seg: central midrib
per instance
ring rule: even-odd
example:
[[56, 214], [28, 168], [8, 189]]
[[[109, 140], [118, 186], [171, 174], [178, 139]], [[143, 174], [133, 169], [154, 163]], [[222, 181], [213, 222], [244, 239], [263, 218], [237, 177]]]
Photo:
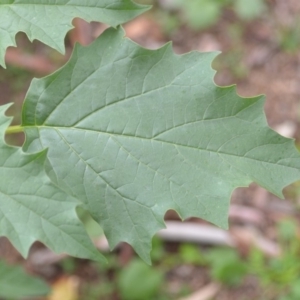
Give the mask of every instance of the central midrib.
[[[143, 140], [162, 143], [168, 144], [177, 147], [182, 147], [194, 150], [203, 151], [220, 155], [228, 156], [233, 157], [237, 157], [258, 162], [274, 165], [278, 165], [286, 167], [300, 171], [298, 169], [298, 168], [290, 166], [272, 162], [265, 161], [245, 156], [229, 153], [214, 150], [214, 149], [201, 148], [175, 143], [154, 138], [149, 138], [131, 135], [106, 132], [97, 130], [78, 128], [65, 127], [61, 126], [57, 127], [53, 126], [48, 126], [42, 125], [44, 126], [23, 126], [24, 130], [29, 129], [36, 129], [40, 130], [42, 129], [59, 131], [64, 130], [71, 130], [88, 132], [92, 132], [97, 134], [101, 134], [119, 137], [135, 138], [139, 140]], [[287, 143], [291, 142], [288, 139]]]

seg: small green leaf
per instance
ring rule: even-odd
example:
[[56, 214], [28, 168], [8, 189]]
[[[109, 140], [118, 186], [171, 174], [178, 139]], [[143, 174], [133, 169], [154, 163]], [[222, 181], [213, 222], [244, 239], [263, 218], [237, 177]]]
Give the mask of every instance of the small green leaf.
[[244, 0], [236, 0], [234, 3], [234, 7], [236, 11], [240, 18], [247, 20], [251, 20], [258, 17], [264, 12], [265, 12], [267, 8], [264, 0], [250, 0], [252, 1]]
[[120, 290], [121, 295], [123, 300], [141, 300], [139, 299], [148, 300], [155, 299], [163, 282], [163, 274], [160, 270], [156, 270], [148, 266], [142, 261], [138, 260], [134, 260], [124, 269], [121, 272], [118, 279], [118, 283]]
[[116, 26], [130, 20], [148, 9], [149, 6], [138, 5], [129, 0], [49, 0], [0, 0], [0, 65], [5, 66], [4, 57], [7, 47], [12, 46], [16, 46], [15, 35], [21, 31], [26, 33], [30, 41], [37, 39], [64, 54], [64, 38], [67, 32], [73, 27], [71, 23], [74, 18], [78, 17], [88, 21], [97, 21], [106, 23], [112, 26]]
[[0, 297], [3, 297], [11, 299], [23, 299], [26, 297], [35, 297], [44, 295], [49, 294], [50, 290], [46, 283], [39, 279], [28, 275], [24, 272], [22, 268], [18, 266], [10, 266], [1, 261], [0, 262]]
[[31, 245], [34, 241], [40, 241], [56, 252], [65, 252], [71, 255], [84, 258], [88, 258], [96, 260], [105, 260], [94, 247], [86, 233], [82, 224], [79, 220], [76, 211], [76, 207], [80, 204], [76, 200], [65, 193], [56, 186], [52, 184], [44, 170], [44, 166], [46, 155], [46, 151], [32, 154], [26, 154], [19, 148], [6, 145], [4, 138], [4, 134], [11, 120], [4, 115], [8, 105], [0, 106], [0, 208], [0, 236], [6, 236], [25, 258]]
[[175, 55], [170, 44], [154, 51], [142, 48], [124, 37], [122, 29], [110, 28], [88, 47], [76, 46], [72, 58], [63, 68], [46, 78], [33, 80], [23, 107], [23, 124], [27, 138], [26, 151], [36, 151], [48, 148], [48, 174], [55, 183], [68, 193], [82, 202], [90, 213], [101, 225], [112, 248], [121, 241], [129, 242], [144, 260], [150, 261], [151, 238], [157, 230], [164, 227], [164, 215], [167, 210], [175, 209], [183, 219], [193, 216], [199, 217], [226, 228], [230, 195], [235, 188], [255, 182], [277, 195], [282, 197], [282, 187], [300, 178], [300, 157], [292, 141], [279, 135], [268, 127], [263, 110], [264, 100], [262, 96], [246, 99], [237, 96], [234, 87], [220, 88], [214, 84], [211, 63], [217, 53], [202, 53], [194, 52], [179, 56]]
[[223, 248], [213, 249], [206, 254], [206, 258], [209, 262], [211, 267], [210, 270], [212, 278], [225, 284], [235, 286], [239, 285], [248, 271], [246, 263], [242, 261], [235, 250]]
[[223, 3], [219, 1], [201, 0], [188, 0], [190, 1], [183, 0], [178, 1], [179, 7], [181, 7], [187, 23], [192, 29], [197, 30], [201, 29], [206, 28], [213, 25], [217, 22], [220, 17], [221, 12]]

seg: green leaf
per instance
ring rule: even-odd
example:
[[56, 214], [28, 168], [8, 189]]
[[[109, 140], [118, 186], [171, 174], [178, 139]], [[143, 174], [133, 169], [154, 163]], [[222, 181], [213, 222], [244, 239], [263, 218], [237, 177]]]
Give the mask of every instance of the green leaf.
[[25, 258], [28, 254], [28, 251], [32, 243], [36, 241], [40, 241], [56, 252], [65, 252], [71, 255], [84, 258], [88, 258], [96, 260], [105, 260], [94, 247], [87, 235], [82, 224], [79, 220], [76, 213], [76, 207], [80, 204], [76, 200], [65, 193], [56, 186], [52, 184], [45, 172], [44, 167], [46, 155], [46, 151], [32, 154], [26, 154], [19, 148], [6, 145], [4, 138], [4, 133], [11, 120], [4, 115], [8, 105], [0, 106], [0, 208], [0, 236], [6, 236]]
[[221, 12], [223, 3], [219, 1], [201, 0], [191, 0], [187, 1], [185, 0], [181, 0], [177, 2], [182, 9], [187, 23], [191, 28], [197, 30], [201, 29], [206, 28], [213, 25], [217, 22], [220, 17]]
[[127, 300], [138, 300], [142, 299], [147, 300], [155, 299], [163, 283], [164, 275], [162, 271], [151, 268], [143, 262], [139, 260], [133, 260], [127, 267], [123, 269], [119, 275], [118, 282], [119, 287], [122, 299]]
[[17, 266], [10, 266], [1, 261], [0, 262], [0, 297], [3, 297], [11, 299], [23, 299], [26, 297], [33, 297], [40, 296], [48, 294], [50, 290], [46, 283], [39, 279], [26, 274], [21, 267]]
[[97, 21], [106, 23], [112, 26], [116, 26], [130, 20], [143, 12], [149, 9], [149, 6], [138, 5], [129, 0], [49, 0], [0, 0], [0, 65], [5, 66], [4, 59], [6, 48], [10, 46], [16, 46], [15, 35], [21, 31], [26, 33], [30, 41], [37, 39], [64, 54], [64, 38], [67, 32], [73, 27], [71, 23], [74, 18], [78, 17], [88, 21]]
[[241, 19], [250, 20], [254, 19], [258, 17], [264, 12], [266, 11], [267, 7], [264, 0], [254, 0], [250, 1], [246, 0], [236, 0], [234, 3], [234, 8]]
[[53, 181], [68, 193], [79, 199], [90, 213], [101, 224], [112, 248], [121, 241], [129, 242], [144, 260], [150, 261], [151, 238], [155, 232], [164, 226], [164, 215], [167, 210], [175, 209], [183, 219], [193, 216], [202, 218], [223, 227], [227, 227], [227, 214], [231, 193], [236, 187], [247, 186], [254, 181], [280, 197], [283, 187], [300, 178], [300, 158], [292, 140], [280, 136], [268, 127], [263, 110], [264, 101], [262, 96], [246, 99], [237, 96], [234, 87], [220, 88], [213, 83], [214, 72], [211, 68], [211, 61], [217, 54], [192, 52], [181, 56], [174, 55], [170, 43], [155, 51], [142, 48], [124, 37], [122, 29], [110, 28], [87, 48], [77, 45], [69, 62], [61, 69], [52, 75], [42, 79], [33, 79], [23, 107], [23, 124], [27, 138], [26, 151], [35, 151], [48, 148], [49, 175]]
[[206, 256], [206, 258], [210, 264], [210, 269], [211, 277], [215, 280], [219, 281], [225, 284], [232, 286], [236, 286], [240, 285], [243, 278], [248, 272], [247, 263], [243, 262], [235, 250], [228, 248], [219, 248], [210, 250]]

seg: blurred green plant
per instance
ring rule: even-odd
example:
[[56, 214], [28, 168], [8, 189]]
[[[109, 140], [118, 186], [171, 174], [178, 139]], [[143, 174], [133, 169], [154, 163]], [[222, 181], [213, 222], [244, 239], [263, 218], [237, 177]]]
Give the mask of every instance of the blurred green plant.
[[[192, 265], [209, 273], [212, 281], [219, 282], [225, 286], [236, 288], [240, 286], [246, 277], [254, 276], [261, 286], [262, 294], [258, 300], [300, 300], [300, 243], [297, 230], [297, 223], [292, 219], [287, 219], [277, 223], [278, 241], [282, 250], [282, 256], [269, 258], [259, 249], [252, 249], [248, 257], [241, 257], [235, 249], [229, 248], [208, 248], [204, 249], [194, 244], [181, 244], [175, 253], [166, 252], [163, 241], [156, 237], [153, 241], [153, 250], [150, 256], [155, 265], [150, 267], [139, 259], [135, 259], [124, 268], [119, 265], [114, 255], [107, 256], [109, 264], [105, 267], [97, 263], [98, 273], [101, 277], [101, 285], [87, 284], [84, 289], [84, 300], [110, 299], [114, 291], [118, 290], [122, 300], [153, 300], [167, 300], [175, 298], [167, 289], [168, 274], [176, 267], [184, 265]], [[188, 287], [182, 283], [182, 290], [175, 297], [189, 294]], [[114, 270], [116, 275], [113, 280], [108, 277], [109, 270]]]
[[267, 9], [267, 8], [266, 4], [264, 0], [250, 0], [252, 1], [246, 0], [236, 0], [232, 1], [229, 2], [232, 2], [233, 8], [239, 18], [243, 20], [252, 20], [261, 16]]
[[185, 264], [191, 264], [201, 266], [206, 266], [207, 264], [207, 260], [204, 255], [199, 246], [198, 246], [191, 244], [181, 244], [179, 248], [179, 255], [181, 259], [181, 262]]
[[241, 284], [244, 277], [247, 273], [248, 269], [246, 263], [242, 261], [242, 260], [238, 254], [234, 249], [228, 248], [218, 248], [210, 250], [206, 257], [210, 265], [210, 272], [212, 279], [220, 282], [229, 286], [237, 286]]
[[[166, 6], [171, 21], [166, 18], [162, 19], [169, 30], [171, 24], [175, 27], [183, 23], [188, 25], [188, 27], [194, 30], [199, 30], [207, 28], [216, 24], [220, 19], [224, 10], [225, 9], [232, 10], [238, 18], [244, 21], [250, 21], [261, 16], [267, 9], [267, 6], [264, 0], [221, 0], [217, 1], [205, 0], [175, 0]], [[179, 21], [175, 21], [174, 15]]]
[[46, 283], [39, 279], [26, 274], [22, 268], [18, 266], [13, 266], [5, 264], [3, 261], [0, 261], [0, 297], [4, 298], [7, 300], [20, 299], [24, 299], [26, 296], [31, 298], [46, 295], [50, 292], [50, 290]]
[[208, 269], [212, 280], [217, 281], [223, 284], [230, 286], [238, 286], [242, 281], [244, 277], [248, 272], [248, 268], [246, 263], [238, 254], [235, 249], [229, 248], [214, 248], [203, 250], [198, 246], [191, 244], [183, 244], [180, 245], [176, 260], [178, 264], [188, 264], [201, 267]]
[[99, 300], [97, 299], [106, 300], [110, 300], [113, 293], [116, 289], [116, 283], [112, 281], [105, 279], [106, 280], [101, 280], [101, 284], [99, 284], [99, 282], [93, 284], [91, 283], [87, 284], [86, 283], [82, 289], [82, 293], [80, 294], [84, 295], [79, 299], [86, 300]]
[[248, 259], [248, 266], [249, 272], [256, 276], [259, 280], [264, 291], [266, 291], [266, 295], [267, 299], [273, 299], [275, 294], [276, 299], [285, 300], [295, 300], [300, 298], [300, 291], [299, 287], [300, 279], [300, 263], [299, 259], [300, 251], [300, 241], [297, 235], [297, 225], [295, 221], [291, 219], [287, 219], [279, 222], [277, 226], [278, 234], [278, 239], [281, 249], [281, 255], [278, 257], [266, 258], [264, 254], [260, 250], [254, 249], [251, 252]]
[[142, 261], [140, 260], [133, 260], [127, 268], [121, 270], [119, 277], [118, 283], [122, 299], [127, 300], [150, 300], [158, 297], [161, 286], [162, 286], [164, 274], [158, 269], [152, 268]]
[[214, 1], [208, 0], [188, 0], [190, 1], [182, 0], [175, 0], [176, 6], [181, 10], [183, 19], [188, 25], [192, 29], [196, 30], [206, 28], [215, 24], [219, 19], [221, 15], [222, 10], [227, 1], [227, 0]]
[[280, 49], [288, 53], [295, 53], [299, 50], [300, 44], [300, 20], [299, 18], [295, 20], [292, 25], [288, 26], [278, 26], [277, 31], [277, 38]]
[[71, 274], [75, 272], [77, 267], [76, 260], [75, 258], [71, 257], [67, 257], [61, 261], [60, 265], [62, 268], [64, 273], [69, 274]]

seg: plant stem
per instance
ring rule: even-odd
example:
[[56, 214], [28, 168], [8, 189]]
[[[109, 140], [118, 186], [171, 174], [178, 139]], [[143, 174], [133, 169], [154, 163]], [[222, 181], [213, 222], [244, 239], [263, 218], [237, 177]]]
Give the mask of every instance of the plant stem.
[[19, 133], [24, 131], [24, 128], [20, 125], [15, 125], [17, 126], [12, 126], [8, 127], [5, 133], [8, 134]]

